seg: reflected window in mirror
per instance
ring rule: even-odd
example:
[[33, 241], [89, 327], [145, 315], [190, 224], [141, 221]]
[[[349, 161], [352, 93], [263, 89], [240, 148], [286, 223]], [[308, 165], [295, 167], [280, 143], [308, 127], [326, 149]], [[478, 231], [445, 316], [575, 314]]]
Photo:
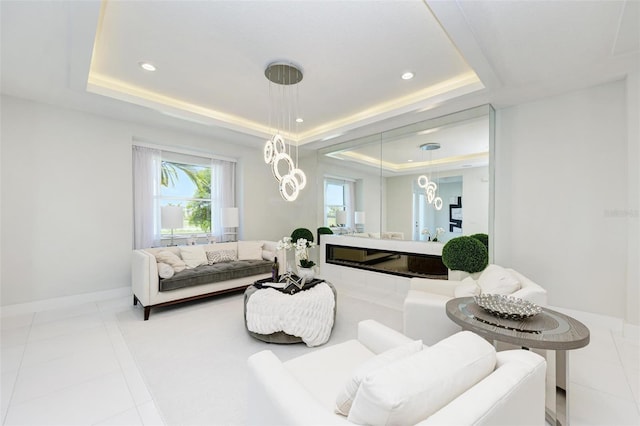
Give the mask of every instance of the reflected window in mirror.
[[324, 225], [331, 228], [336, 233], [348, 233], [354, 226], [353, 220], [355, 209], [355, 184], [354, 180], [325, 177], [324, 182]]

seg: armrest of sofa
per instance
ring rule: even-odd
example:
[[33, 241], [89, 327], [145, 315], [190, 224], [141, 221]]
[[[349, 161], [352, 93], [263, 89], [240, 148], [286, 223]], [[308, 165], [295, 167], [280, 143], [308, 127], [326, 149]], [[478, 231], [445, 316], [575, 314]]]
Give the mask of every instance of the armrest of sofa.
[[358, 323], [358, 341], [374, 353], [381, 353], [389, 349], [412, 341], [412, 339], [397, 331], [379, 323], [374, 320], [365, 320]]
[[458, 281], [423, 278], [410, 278], [410, 290], [416, 290], [439, 295], [446, 296], [451, 298], [455, 297], [455, 288], [461, 283]]
[[254, 425], [342, 425], [350, 424], [345, 418], [334, 415], [319, 403], [287, 370], [279, 359], [270, 350], [265, 350], [248, 357], [249, 403], [247, 424]]
[[158, 289], [159, 279], [156, 260], [154, 256], [146, 251], [141, 249], [135, 249], [132, 255], [132, 290], [134, 294], [145, 307], [151, 303], [151, 295], [150, 290], [153, 285]]
[[512, 425], [545, 425], [545, 386], [546, 362], [543, 357], [532, 352], [521, 350], [510, 350], [496, 353], [496, 368], [493, 372], [471, 388], [427, 419], [419, 423], [420, 426], [448, 424], [452, 425], [463, 424], [472, 424], [493, 425], [497, 424]]
[[283, 250], [277, 250], [277, 242], [264, 240], [262, 241], [263, 245], [263, 259], [268, 260], [273, 260], [271, 259], [267, 259], [264, 254], [265, 252], [269, 252], [269, 255], [278, 258], [279, 270], [281, 274], [286, 272], [285, 255]]

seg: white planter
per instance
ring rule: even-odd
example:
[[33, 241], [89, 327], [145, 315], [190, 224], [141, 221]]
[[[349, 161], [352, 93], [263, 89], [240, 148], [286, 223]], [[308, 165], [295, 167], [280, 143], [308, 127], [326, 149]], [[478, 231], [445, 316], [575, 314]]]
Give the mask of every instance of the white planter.
[[315, 275], [315, 272], [313, 268], [303, 268], [299, 266], [297, 267], [298, 275], [299, 277], [303, 278], [305, 283], [313, 280]]

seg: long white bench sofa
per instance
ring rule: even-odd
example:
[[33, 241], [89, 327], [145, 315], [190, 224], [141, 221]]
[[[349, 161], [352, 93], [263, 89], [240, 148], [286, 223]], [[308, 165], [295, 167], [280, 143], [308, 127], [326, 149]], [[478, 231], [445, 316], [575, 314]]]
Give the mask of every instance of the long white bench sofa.
[[[144, 308], [144, 320], [148, 320], [152, 307], [158, 307], [245, 289], [257, 280], [270, 277], [272, 264], [277, 254], [277, 243], [272, 241], [239, 241], [235, 242], [188, 246], [159, 247], [133, 250], [132, 259], [132, 285], [134, 305], [141, 304]], [[280, 271], [285, 270], [280, 257]]]

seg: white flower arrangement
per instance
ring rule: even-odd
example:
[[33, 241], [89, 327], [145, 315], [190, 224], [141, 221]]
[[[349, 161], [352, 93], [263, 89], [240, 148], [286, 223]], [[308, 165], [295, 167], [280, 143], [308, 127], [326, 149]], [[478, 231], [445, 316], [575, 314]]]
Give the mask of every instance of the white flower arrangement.
[[435, 242], [439, 241], [440, 236], [444, 234], [445, 230], [441, 227], [437, 227], [435, 232], [436, 233], [432, 235], [428, 228], [426, 228], [422, 229], [421, 233], [422, 235], [426, 235], [429, 241], [433, 241]]
[[278, 251], [281, 250], [288, 250], [292, 248], [293, 248], [292, 238], [290, 237], [283, 237], [282, 239], [277, 242], [277, 244], [276, 248]]
[[303, 238], [299, 238], [294, 244], [291, 237], [284, 237], [278, 241], [276, 246], [277, 250], [285, 250], [285, 256], [286, 254], [286, 250], [295, 249], [295, 253], [296, 257], [299, 261], [301, 267], [306, 268], [310, 268], [314, 266], [315, 262], [309, 260], [308, 248], [315, 247], [316, 244], [307, 240]]
[[442, 227], [438, 227], [437, 229], [436, 227], [435, 235], [432, 241], [437, 242], [439, 239], [441, 235], [445, 233], [445, 231]]

